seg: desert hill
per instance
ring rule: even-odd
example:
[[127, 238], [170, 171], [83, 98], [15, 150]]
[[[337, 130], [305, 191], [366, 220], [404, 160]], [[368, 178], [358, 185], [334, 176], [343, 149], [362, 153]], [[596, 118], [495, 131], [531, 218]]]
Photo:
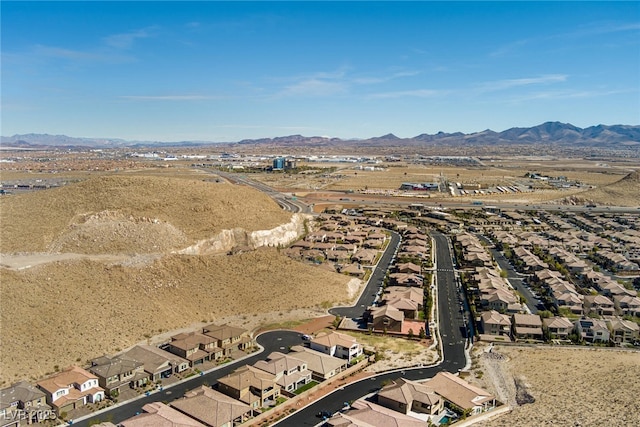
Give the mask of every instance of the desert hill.
[[291, 220], [291, 215], [280, 209], [274, 201], [262, 193], [249, 188], [192, 179], [142, 176], [110, 176], [96, 178], [61, 188], [9, 197], [1, 200], [0, 219], [3, 225], [0, 235], [2, 253], [19, 252], [131, 253], [163, 252], [181, 248], [226, 229], [241, 227], [248, 231], [271, 229]]
[[[87, 360], [124, 349], [157, 334], [203, 322], [220, 321], [233, 315], [246, 320], [247, 325], [260, 318], [284, 319], [291, 316], [289, 311], [330, 306], [348, 301], [357, 289], [348, 277], [296, 262], [280, 254], [276, 248], [264, 248], [236, 255], [201, 255], [212, 252], [192, 249], [210, 245], [230, 230], [233, 236], [249, 231], [266, 230], [277, 238], [288, 234], [276, 232], [299, 217], [281, 210], [270, 198], [252, 189], [241, 186], [190, 179], [142, 176], [111, 176], [98, 178], [61, 188], [1, 198], [1, 205], [0, 320], [0, 385], [22, 378], [35, 379], [72, 364], [85, 364]], [[9, 260], [22, 257], [30, 259], [20, 267], [9, 268]]]
[[640, 206], [640, 171], [635, 171], [630, 173], [618, 181], [610, 184], [580, 193], [574, 197], [581, 203], [587, 201], [602, 205], [633, 206]]
[[61, 368], [126, 348], [157, 334], [201, 322], [215, 321], [228, 316], [243, 315], [250, 320], [262, 314], [276, 313], [276, 319], [285, 319], [290, 310], [332, 305], [347, 300], [347, 277], [290, 260], [275, 249], [264, 249], [233, 256], [201, 256], [171, 255], [141, 266], [103, 263], [86, 260], [50, 263], [18, 271], [2, 269], [0, 287], [0, 317], [2, 332], [2, 350], [0, 354], [0, 384], [23, 378], [35, 379], [53, 371], [56, 365]]

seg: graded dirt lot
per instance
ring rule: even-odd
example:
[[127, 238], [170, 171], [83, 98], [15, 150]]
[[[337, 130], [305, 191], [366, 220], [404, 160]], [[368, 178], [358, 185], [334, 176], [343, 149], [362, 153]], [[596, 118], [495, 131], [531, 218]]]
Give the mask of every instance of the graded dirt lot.
[[[484, 427], [539, 426], [547, 425], [570, 426], [600, 426], [604, 425], [631, 426], [640, 425], [640, 413], [638, 407], [637, 385], [640, 381], [640, 351], [590, 348], [495, 346], [491, 353], [486, 353], [486, 344], [481, 344], [474, 349], [473, 370], [478, 383], [493, 393], [496, 397], [514, 408], [512, 412], [475, 425]], [[518, 402], [531, 401], [535, 402], [519, 405]]]

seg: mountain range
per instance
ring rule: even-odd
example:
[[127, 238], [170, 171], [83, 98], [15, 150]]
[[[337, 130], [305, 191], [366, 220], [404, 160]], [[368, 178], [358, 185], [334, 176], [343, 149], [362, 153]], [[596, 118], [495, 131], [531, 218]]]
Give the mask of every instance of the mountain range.
[[42, 149], [54, 147], [72, 148], [77, 147], [98, 148], [180, 146], [190, 146], [225, 143], [246, 144], [258, 145], [263, 144], [289, 146], [331, 146], [355, 144], [362, 147], [399, 146], [457, 146], [518, 145], [549, 144], [565, 147], [632, 148], [640, 148], [640, 125], [600, 125], [583, 128], [560, 122], [546, 122], [537, 126], [525, 128], [516, 127], [500, 132], [489, 130], [467, 134], [460, 132], [451, 133], [439, 132], [435, 134], [421, 134], [411, 138], [400, 138], [391, 133], [382, 136], [365, 139], [346, 139], [312, 136], [293, 135], [273, 138], [247, 139], [235, 142], [193, 141], [168, 142], [154, 141], [129, 141], [121, 139], [103, 138], [80, 138], [63, 135], [33, 134], [14, 135], [9, 137], [1, 137], [0, 142], [3, 147]]

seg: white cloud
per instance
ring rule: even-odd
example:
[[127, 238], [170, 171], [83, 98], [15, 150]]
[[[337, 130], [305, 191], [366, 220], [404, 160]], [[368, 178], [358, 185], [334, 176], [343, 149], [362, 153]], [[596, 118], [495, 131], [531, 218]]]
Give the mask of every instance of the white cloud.
[[342, 67], [334, 71], [324, 71], [312, 73], [299, 77], [289, 78], [295, 82], [286, 86], [275, 96], [327, 96], [343, 94], [348, 92], [353, 85], [363, 85], [378, 84], [404, 77], [414, 76], [421, 73], [418, 71], [397, 71], [388, 75], [367, 77], [354, 77], [349, 74], [349, 67]]
[[530, 78], [508, 79], [483, 83], [478, 86], [477, 91], [483, 93], [504, 90], [517, 87], [536, 85], [541, 85], [565, 82], [569, 75], [559, 74], [553, 74], [551, 75], [546, 75]]
[[150, 28], [141, 29], [125, 33], [114, 34], [103, 38], [104, 43], [108, 46], [119, 49], [127, 49], [131, 48], [134, 42], [138, 39], [146, 38], [151, 37], [151, 33], [156, 27], [148, 27]]
[[571, 99], [590, 98], [614, 95], [618, 94], [638, 92], [637, 88], [632, 90], [569, 90], [547, 91], [541, 91], [532, 93], [513, 100], [517, 102], [533, 100], [556, 100]]
[[284, 88], [280, 95], [287, 96], [325, 96], [334, 95], [346, 92], [347, 88], [347, 83], [340, 81], [332, 81], [315, 78], [304, 80], [288, 86]]
[[441, 96], [450, 92], [448, 91], [439, 90], [423, 89], [417, 89], [415, 90], [385, 92], [368, 95], [367, 98], [374, 99], [385, 99], [407, 97], [430, 98]]
[[32, 53], [39, 57], [45, 57], [59, 59], [63, 59], [71, 61], [88, 62], [115, 63], [128, 62], [134, 60], [134, 58], [128, 55], [112, 51], [108, 52], [100, 49], [96, 50], [88, 51], [69, 49], [55, 46], [35, 45]]
[[421, 73], [418, 71], [401, 71], [386, 76], [378, 77], [359, 77], [351, 79], [351, 82], [358, 84], [377, 84], [387, 82], [396, 79], [404, 77], [413, 77]]

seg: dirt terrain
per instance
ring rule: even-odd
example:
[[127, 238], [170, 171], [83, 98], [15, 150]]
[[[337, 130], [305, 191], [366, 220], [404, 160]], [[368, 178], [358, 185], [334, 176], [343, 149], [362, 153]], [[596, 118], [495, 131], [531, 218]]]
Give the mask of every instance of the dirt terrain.
[[4, 197], [0, 201], [2, 219], [0, 273], [0, 324], [1, 328], [0, 385], [22, 378], [34, 380], [72, 364], [84, 364], [88, 359], [119, 351], [156, 335], [202, 322], [233, 320], [248, 327], [258, 323], [291, 318], [291, 311], [299, 317], [353, 298], [359, 288], [346, 277], [294, 261], [280, 254], [276, 246], [234, 255], [178, 255], [175, 251], [227, 228], [242, 227], [249, 230], [270, 229], [290, 220], [291, 216], [262, 194], [242, 186], [188, 179], [136, 176], [109, 176], [90, 180], [58, 189]]
[[634, 426], [640, 425], [640, 414], [637, 410], [637, 385], [640, 380], [640, 355], [637, 351], [587, 348], [555, 347], [520, 347], [494, 346], [492, 351], [488, 353], [486, 344], [481, 344], [473, 349], [473, 370], [477, 382], [490, 391], [500, 400], [514, 407], [511, 413], [475, 425], [484, 427], [505, 426], [537, 426], [548, 425], [571, 426], [599, 426], [603, 425]]
[[579, 195], [582, 198], [598, 204], [606, 205], [635, 206], [640, 206], [640, 172], [636, 171], [627, 175], [614, 183], [610, 184], [590, 190]]
[[115, 175], [94, 178], [75, 184], [55, 189], [2, 198], [0, 217], [3, 225], [0, 233], [2, 253], [21, 252], [68, 252], [98, 254], [164, 252], [180, 248], [213, 235], [221, 230], [242, 227], [248, 231], [270, 229], [290, 220], [291, 214], [281, 210], [275, 202], [262, 193], [252, 189], [224, 183], [209, 182], [195, 179], [148, 176]]

